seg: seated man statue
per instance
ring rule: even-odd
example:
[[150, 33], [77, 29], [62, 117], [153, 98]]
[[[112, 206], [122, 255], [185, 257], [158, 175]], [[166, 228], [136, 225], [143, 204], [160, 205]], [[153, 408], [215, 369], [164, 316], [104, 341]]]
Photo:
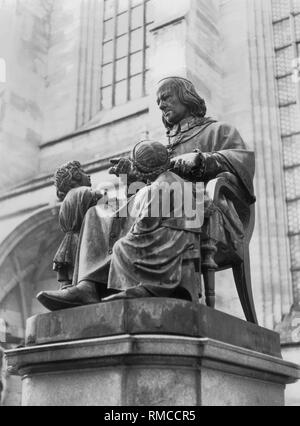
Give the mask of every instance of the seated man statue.
[[[169, 150], [173, 159], [173, 171], [184, 179], [195, 182], [201, 181], [206, 184], [224, 172], [229, 172], [236, 176], [244, 191], [245, 197], [250, 205], [255, 202], [253, 183], [255, 168], [255, 157], [253, 151], [248, 150], [238, 131], [230, 125], [216, 121], [206, 116], [206, 108], [205, 101], [199, 96], [191, 82], [182, 78], [174, 78], [162, 79], [157, 94], [157, 103], [162, 112], [162, 118], [167, 131], [167, 135], [169, 139]], [[204, 255], [202, 261], [202, 266], [213, 270], [216, 266], [210, 252], [215, 253], [217, 243], [222, 243], [226, 246], [231, 245], [235, 248], [243, 241], [243, 227], [238, 214], [231, 202], [223, 196], [215, 206], [206, 196], [205, 211], [205, 219], [201, 244]]]
[[[133, 171], [135, 176], [143, 186], [132, 199], [129, 205], [127, 221], [130, 225], [127, 233], [114, 244], [109, 270], [107, 286], [108, 290], [116, 294], [102, 300], [106, 301], [124, 298], [149, 297], [181, 297], [191, 301], [195, 292], [192, 287], [193, 283], [196, 287], [199, 281], [194, 273], [190, 293], [185, 284], [186, 272], [185, 253], [193, 250], [199, 241], [201, 229], [201, 210], [199, 205], [203, 199], [200, 193], [197, 201], [195, 188], [185, 182], [177, 175], [170, 171], [170, 156], [166, 147], [159, 142], [151, 141], [143, 141], [136, 145], [132, 154]], [[60, 292], [43, 292], [39, 294], [38, 298], [42, 304], [51, 310], [62, 309], [61, 295], [68, 294], [70, 298], [65, 303], [64, 308], [76, 306], [76, 298], [82, 284], [73, 288], [65, 288]], [[90, 297], [86, 299], [85, 304], [99, 303], [100, 299], [97, 294], [90, 289]], [[117, 219], [121, 212], [116, 212], [113, 216]], [[197, 209], [192, 207], [198, 201]], [[107, 217], [102, 217], [102, 222], [106, 221]], [[189, 259], [194, 260], [190, 253]], [[184, 205], [189, 203], [189, 209]], [[190, 272], [189, 279], [193, 276]], [[72, 303], [72, 294], [74, 298]]]
[[[157, 103], [162, 112], [162, 117], [169, 141], [168, 149], [171, 159], [171, 170], [184, 180], [192, 182], [202, 182], [206, 185], [211, 180], [224, 172], [229, 172], [236, 177], [249, 205], [255, 202], [253, 183], [255, 164], [254, 152], [247, 148], [238, 131], [233, 127], [207, 117], [205, 101], [198, 95], [192, 83], [185, 79], [177, 77], [170, 77], [160, 82], [157, 93]], [[44, 292], [39, 295], [39, 301], [50, 309], [61, 309], [95, 302], [110, 295], [111, 291], [107, 289], [111, 257], [114, 244], [128, 233], [134, 223], [127, 219], [114, 217], [104, 221], [99, 215], [95, 207], [88, 210], [82, 227], [74, 274], [75, 287], [57, 292]], [[236, 209], [231, 201], [223, 195], [216, 204], [206, 196], [204, 207], [205, 220], [202, 227], [201, 240], [202, 257], [201, 262], [203, 268], [215, 268], [214, 255], [218, 244], [230, 245], [234, 250], [238, 250], [243, 241], [243, 227]], [[117, 176], [126, 174], [129, 181], [139, 180], [135, 175], [134, 161], [129, 158], [123, 158], [116, 163], [112, 170]], [[116, 252], [121, 254], [120, 247], [116, 246]]]
[[[172, 171], [184, 179], [191, 182], [202, 182], [206, 185], [210, 181], [223, 173], [227, 172], [235, 176], [246, 201], [249, 206], [255, 202], [253, 183], [255, 168], [255, 159], [254, 152], [249, 150], [237, 130], [232, 126], [215, 120], [206, 116], [206, 105], [204, 100], [198, 95], [193, 84], [184, 78], [174, 77], [169, 77], [160, 82], [157, 93], [157, 103], [162, 112], [162, 121], [167, 130], [167, 136], [169, 140], [168, 148], [172, 161]], [[237, 211], [231, 200], [222, 195], [216, 204], [206, 194], [205, 201], [205, 220], [202, 228], [201, 239], [201, 268], [211, 270], [218, 269], [214, 258], [219, 245], [230, 247], [236, 251], [240, 251], [243, 244], [244, 234], [244, 228]], [[121, 159], [114, 169], [115, 174], [126, 174], [131, 177], [132, 171], [132, 165], [129, 159]]]

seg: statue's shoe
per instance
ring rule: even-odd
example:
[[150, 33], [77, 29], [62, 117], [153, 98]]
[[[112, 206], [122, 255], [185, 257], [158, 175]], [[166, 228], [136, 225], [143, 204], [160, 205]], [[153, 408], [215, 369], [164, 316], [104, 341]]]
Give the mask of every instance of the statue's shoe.
[[49, 310], [53, 311], [72, 308], [80, 306], [99, 303], [100, 301], [96, 294], [95, 290], [93, 290], [87, 286], [82, 286], [78, 285], [80, 286], [76, 286], [57, 291], [46, 291], [40, 292], [37, 296], [37, 298], [41, 304]]
[[143, 298], [152, 297], [154, 296], [147, 290], [143, 287], [142, 286], [138, 286], [138, 287], [131, 288], [114, 295], [102, 299], [102, 302], [107, 302], [125, 299]]

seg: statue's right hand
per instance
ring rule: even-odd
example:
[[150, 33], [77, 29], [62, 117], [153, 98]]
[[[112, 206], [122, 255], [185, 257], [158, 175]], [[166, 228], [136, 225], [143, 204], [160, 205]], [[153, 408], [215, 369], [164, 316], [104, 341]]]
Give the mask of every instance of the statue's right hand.
[[132, 170], [132, 162], [130, 159], [126, 158], [122, 158], [120, 159], [114, 159], [110, 160], [110, 162], [112, 165], [112, 166], [109, 170], [109, 174], [113, 174], [117, 176], [118, 177], [121, 175], [129, 175]]

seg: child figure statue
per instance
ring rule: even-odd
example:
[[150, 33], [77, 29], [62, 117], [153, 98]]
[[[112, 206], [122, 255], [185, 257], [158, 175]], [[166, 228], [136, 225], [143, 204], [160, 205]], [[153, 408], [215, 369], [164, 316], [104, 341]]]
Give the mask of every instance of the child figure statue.
[[72, 285], [74, 267], [79, 235], [84, 217], [89, 208], [96, 205], [103, 196], [99, 191], [95, 191], [91, 189], [91, 178], [82, 169], [81, 164], [77, 161], [73, 161], [61, 166], [56, 172], [54, 176], [54, 181], [57, 192], [57, 197], [62, 203], [59, 214], [59, 223], [60, 227], [65, 234], [64, 238], [55, 255], [53, 262], [53, 270], [57, 272], [57, 278], [61, 285], [62, 289]]

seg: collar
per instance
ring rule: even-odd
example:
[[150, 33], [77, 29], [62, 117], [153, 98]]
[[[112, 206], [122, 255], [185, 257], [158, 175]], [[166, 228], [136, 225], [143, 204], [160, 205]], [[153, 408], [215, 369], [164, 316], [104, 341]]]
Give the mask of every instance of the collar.
[[168, 136], [170, 137], [174, 137], [181, 133], [184, 133], [196, 127], [205, 124], [209, 118], [203, 117], [204, 118], [191, 116], [181, 120], [178, 124], [174, 125], [172, 129], [168, 131]]

